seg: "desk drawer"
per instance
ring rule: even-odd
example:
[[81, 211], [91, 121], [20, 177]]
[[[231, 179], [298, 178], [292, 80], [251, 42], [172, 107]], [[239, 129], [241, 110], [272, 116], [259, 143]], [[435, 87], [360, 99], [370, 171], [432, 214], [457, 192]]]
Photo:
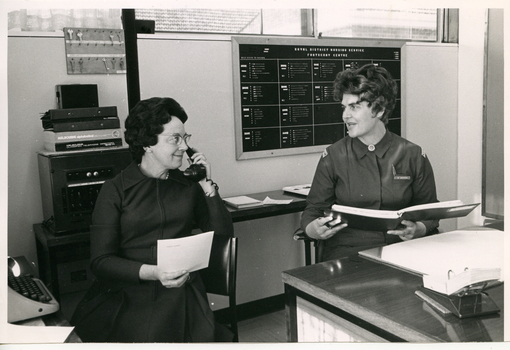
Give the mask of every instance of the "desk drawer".
[[90, 286], [92, 284], [93, 276], [89, 268], [90, 259], [71, 261], [57, 264], [57, 269], [59, 292], [60, 295], [70, 293], [87, 290]]
[[297, 315], [297, 324], [298, 342], [387, 342], [389, 341], [376, 335], [310, 302], [299, 297], [296, 297]]

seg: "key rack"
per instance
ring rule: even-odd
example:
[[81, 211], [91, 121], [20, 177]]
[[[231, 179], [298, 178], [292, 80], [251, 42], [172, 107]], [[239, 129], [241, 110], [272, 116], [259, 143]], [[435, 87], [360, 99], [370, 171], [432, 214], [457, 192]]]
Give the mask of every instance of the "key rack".
[[81, 28], [68, 27], [63, 28], [65, 41], [67, 74], [122, 74], [126, 73], [125, 45], [123, 30], [119, 29], [89, 28]]

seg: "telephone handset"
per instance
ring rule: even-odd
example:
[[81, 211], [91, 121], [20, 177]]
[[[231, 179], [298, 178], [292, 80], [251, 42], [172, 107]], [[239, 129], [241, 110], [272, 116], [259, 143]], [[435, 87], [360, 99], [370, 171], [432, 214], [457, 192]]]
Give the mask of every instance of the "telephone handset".
[[[205, 178], [207, 174], [205, 166], [201, 164], [191, 164], [184, 172], [183, 174], [188, 178], [193, 181], [197, 182]], [[189, 147], [186, 151], [187, 155], [191, 158], [194, 153], [196, 152]]]

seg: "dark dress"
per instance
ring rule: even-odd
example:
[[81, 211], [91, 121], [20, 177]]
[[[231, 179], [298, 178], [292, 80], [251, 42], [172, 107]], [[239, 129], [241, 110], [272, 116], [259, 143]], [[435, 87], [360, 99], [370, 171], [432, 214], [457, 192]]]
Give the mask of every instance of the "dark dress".
[[[301, 221], [301, 226], [304, 231], [307, 225], [318, 217], [324, 216], [324, 210], [331, 208], [332, 204], [337, 204], [369, 209], [397, 210], [414, 205], [437, 202], [435, 182], [432, 167], [427, 157], [419, 146], [387, 130], [385, 136], [375, 147], [375, 151], [371, 151], [358, 139], [347, 136], [327, 148], [319, 161]], [[358, 251], [401, 241], [400, 237], [383, 232], [360, 230], [346, 227], [324, 242], [323, 261], [350, 255], [356, 255]], [[438, 220], [423, 221], [428, 233], [434, 232], [438, 225]]]
[[133, 163], [114, 178], [104, 183], [96, 203], [90, 228], [91, 242], [91, 270], [96, 279], [79, 304], [70, 322], [84, 342], [209, 342], [217, 340], [224, 330], [215, 323], [213, 314], [209, 306], [205, 288], [198, 272], [190, 272], [190, 278], [182, 288], [164, 288], [160, 281], [143, 281], [139, 279], [139, 271], [142, 264], [157, 264], [156, 248], [158, 239], [178, 238], [192, 235], [192, 229], [197, 226], [204, 232], [213, 230], [216, 235], [233, 235], [233, 226], [230, 214], [219, 195], [206, 197], [200, 185], [185, 178], [180, 170], [171, 170], [167, 180], [149, 178], [142, 174], [137, 164]]

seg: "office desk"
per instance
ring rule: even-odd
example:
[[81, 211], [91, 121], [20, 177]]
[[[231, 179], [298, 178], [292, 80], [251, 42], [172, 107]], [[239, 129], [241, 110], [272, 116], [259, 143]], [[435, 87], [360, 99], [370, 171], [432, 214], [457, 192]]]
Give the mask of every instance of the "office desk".
[[[57, 311], [57, 312], [37, 318], [36, 320], [39, 319], [43, 322], [45, 326], [50, 327], [71, 327], [71, 326], [64, 316], [61, 310]], [[83, 343], [77, 333], [73, 329], [64, 341], [64, 343]], [[26, 325], [34, 320], [27, 320], [25, 321], [21, 321], [14, 323], [20, 325]], [[34, 325], [30, 327], [35, 327]]]
[[[85, 290], [90, 283], [91, 279], [87, 278], [88, 270], [88, 260], [90, 256], [90, 235], [89, 231], [59, 236], [55, 236], [52, 232], [41, 224], [33, 224], [36, 241], [40, 279], [46, 282], [49, 288], [58, 301], [61, 293]], [[250, 208], [238, 209], [227, 207], [231, 214], [233, 222], [238, 222], [300, 212], [304, 210], [306, 203], [306, 198], [298, 195], [284, 194], [282, 190], [270, 191], [250, 194], [246, 195], [263, 201], [267, 196], [273, 199], [294, 199], [291, 203], [283, 205], [272, 205]]]
[[263, 200], [267, 197], [278, 200], [287, 200], [292, 199], [292, 203], [281, 205], [270, 205], [258, 207], [239, 209], [232, 208], [228, 205], [227, 207], [231, 213], [233, 222], [237, 222], [263, 218], [299, 212], [303, 211], [306, 206], [306, 197], [302, 196], [284, 193], [282, 190], [274, 190], [276, 191], [261, 192], [246, 195], [259, 200]]
[[285, 271], [282, 275], [285, 286], [286, 300], [287, 331], [289, 341], [353, 341], [376, 342], [398, 341], [419, 342], [459, 342], [482, 341], [503, 341], [504, 335], [503, 320], [504, 316], [503, 301], [503, 285], [489, 289], [488, 293], [502, 311], [497, 314], [471, 318], [460, 319], [452, 315], [442, 316], [414, 294], [418, 286], [422, 285], [422, 277], [398, 269], [358, 257], [338, 259]]
[[82, 343], [81, 339], [65, 318], [60, 310], [54, 313], [25, 320], [2, 325], [2, 337], [0, 341], [4, 344], [48, 344], [71, 343]]
[[[70, 327], [71, 326], [64, 316], [60, 310], [58, 312], [40, 317], [46, 326]], [[77, 333], [73, 329], [67, 338], [63, 343], [83, 343]], [[23, 324], [22, 322], [19, 324]]]

